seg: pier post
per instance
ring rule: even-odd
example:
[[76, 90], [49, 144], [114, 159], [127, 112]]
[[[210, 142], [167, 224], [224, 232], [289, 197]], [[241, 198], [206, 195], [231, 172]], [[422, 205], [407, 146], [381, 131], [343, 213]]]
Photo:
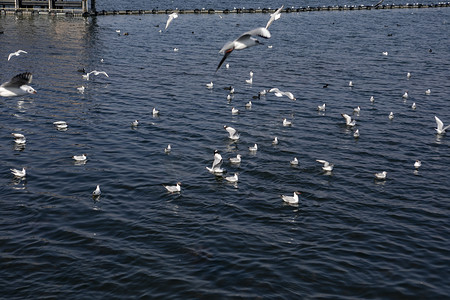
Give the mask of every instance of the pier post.
[[21, 6], [21, 0], [15, 0], [15, 8], [16, 10], [20, 8]]
[[95, 4], [95, 0], [91, 0], [91, 7], [90, 8], [92, 12], [96, 12]]
[[87, 1], [88, 0], [82, 0], [82, 10], [83, 14], [88, 12]]

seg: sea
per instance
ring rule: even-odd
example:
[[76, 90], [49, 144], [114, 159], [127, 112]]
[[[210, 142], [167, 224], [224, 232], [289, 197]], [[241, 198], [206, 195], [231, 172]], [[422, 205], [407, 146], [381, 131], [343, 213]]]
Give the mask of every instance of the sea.
[[[450, 295], [450, 187], [448, 178], [450, 165], [450, 134], [436, 134], [436, 117], [450, 125], [450, 8], [438, 8], [300, 12], [284, 13], [270, 27], [271, 39], [258, 38], [263, 44], [246, 49], [233, 51], [219, 70], [215, 71], [223, 55], [218, 50], [245, 32], [266, 25], [270, 14], [181, 14], [165, 29], [167, 14], [113, 15], [86, 18], [56, 15], [0, 15], [0, 80], [5, 83], [18, 74], [31, 71], [36, 94], [14, 97], [0, 97], [0, 299], [448, 299]], [[97, 1], [97, 10], [203, 8], [319, 6], [319, 1], [280, 2], [174, 1]], [[222, 155], [224, 174], [211, 174], [205, 167], [211, 167], [216, 149]], [[320, 1], [320, 5], [371, 5], [371, 1]], [[272, 92], [260, 96], [259, 92], [274, 88], [294, 94], [296, 101]], [[223, 126], [231, 126], [241, 134], [239, 140], [231, 140]], [[284, 202], [281, 195], [293, 196], [295, 191], [300, 193], [297, 205]], [[170, 193], [163, 187], [181, 182], [181, 192]], [[20, 133], [26, 136], [26, 144], [17, 144], [11, 133]], [[347, 114], [356, 121], [355, 127], [347, 126], [342, 114]], [[18, 179], [11, 170], [26, 168], [26, 176]], [[334, 165], [332, 172], [324, 171], [320, 159]], [[229, 157], [243, 156], [240, 164], [230, 164]], [[72, 156], [85, 154], [88, 160], [77, 163]], [[239, 181], [233, 184], [224, 179], [237, 173]], [[52, 124], [58, 120], [68, 123], [65, 130]], [[91, 74], [88, 81], [81, 76], [94, 70], [108, 74]], [[387, 171], [386, 179], [376, 179], [374, 173]], [[26, 52], [7, 60], [9, 54], [20, 49]], [[101, 190], [100, 198], [91, 195], [98, 184]], [[423, 164], [418, 170], [413, 166], [417, 159]], [[253, 84], [245, 82], [253, 71]], [[291, 126], [283, 126], [283, 119], [293, 122]], [[295, 157], [300, 161], [296, 166], [289, 164]], [[324, 104], [327, 110], [318, 112], [318, 106]], [[231, 86], [236, 90], [228, 101]], [[256, 143], [258, 151], [248, 151]], [[357, 128], [361, 136], [353, 137]]]

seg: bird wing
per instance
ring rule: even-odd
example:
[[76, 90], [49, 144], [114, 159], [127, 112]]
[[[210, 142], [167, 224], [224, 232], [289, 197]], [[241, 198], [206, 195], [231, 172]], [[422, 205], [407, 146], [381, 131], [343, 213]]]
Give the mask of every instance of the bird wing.
[[26, 73], [22, 73], [15, 76], [8, 82], [2, 84], [1, 87], [19, 87], [23, 85], [31, 83], [32, 79], [32, 74], [28, 72], [24, 72]]
[[381, 0], [376, 4], [375, 5], [374, 7], [377, 7], [385, 0]]
[[283, 5], [272, 14], [271, 15], [271, 16], [265, 28], [268, 29], [269, 27], [273, 22], [273, 21], [277, 20], [281, 17], [281, 13], [280, 15], [282, 8], [283, 10], [284, 5]]
[[232, 127], [227, 126], [225, 129], [227, 130], [228, 133], [229, 131], [230, 136], [235, 135], [236, 133], [236, 129], [235, 129]]
[[294, 95], [290, 92], [283, 92], [283, 94], [289, 98], [291, 100], [295, 100], [295, 99]]
[[11, 58], [11, 57], [16, 55], [16, 53], [10, 53], [8, 57], [8, 62]]
[[318, 160], [315, 161], [321, 163], [323, 164], [326, 165], [330, 164], [327, 162], [327, 161], [318, 159]]
[[18, 53], [23, 53], [27, 54], [27, 52], [23, 50], [19, 50], [15, 52]]
[[[228, 49], [226, 50], [223, 57], [220, 62], [216, 69], [216, 73], [218, 70], [224, 62], [226, 59], [231, 53], [234, 49], [234, 47], [230, 49]], [[222, 50], [224, 49], [223, 47], [221, 51], [223, 52]], [[226, 46], [225, 44], [224, 48]]]
[[347, 124], [351, 123], [351, 121], [352, 121], [350, 116], [346, 114], [341, 114], [343, 118], [344, 116], [345, 119]]
[[435, 115], [436, 125], [437, 123], [437, 128], [438, 130], [442, 130], [444, 125], [442, 121], [436, 116]]
[[259, 28], [254, 29], [244, 33], [237, 39], [236, 40], [236, 41], [240, 41], [242, 39], [247, 39], [251, 36], [259, 36], [267, 39], [271, 37], [269, 30], [263, 27], [259, 27]]
[[220, 168], [221, 164], [222, 166], [223, 161], [222, 156], [218, 153], [216, 154], [215, 154], [213, 163], [211, 168], [213, 169]]

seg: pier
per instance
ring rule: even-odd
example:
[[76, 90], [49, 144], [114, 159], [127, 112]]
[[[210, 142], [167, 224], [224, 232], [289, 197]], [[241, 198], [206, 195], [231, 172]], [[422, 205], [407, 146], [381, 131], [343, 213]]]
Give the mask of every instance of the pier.
[[[239, 8], [220, 10], [216, 10], [212, 8], [206, 9], [169, 9], [161, 10], [157, 9], [147, 10], [130, 10], [96, 11], [95, 6], [95, 0], [90, 0], [90, 7], [87, 0], [80, 0], [76, 1], [72, 0], [0, 0], [0, 14], [57, 14], [80, 15], [85, 17], [92, 16], [115, 15], [130, 15], [153, 14], [169, 14], [175, 12], [179, 14], [234, 14], [257, 13], [272, 13], [277, 9], [265, 8], [259, 8], [255, 9], [251, 8]], [[307, 12], [320, 11], [337, 11], [360, 10], [406, 9], [423, 8], [450, 7], [450, 2], [440, 2], [436, 4], [422, 4], [418, 3], [398, 4], [387, 4], [376, 6], [372, 5], [368, 6], [364, 5], [325, 6], [320, 6], [314, 7], [310, 6], [304, 7], [289, 7], [282, 10], [283, 13]]]

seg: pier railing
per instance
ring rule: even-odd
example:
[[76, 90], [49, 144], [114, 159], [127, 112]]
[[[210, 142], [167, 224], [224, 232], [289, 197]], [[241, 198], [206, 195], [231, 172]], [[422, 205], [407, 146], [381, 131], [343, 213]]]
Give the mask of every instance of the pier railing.
[[[0, 0], [0, 12], [19, 13], [26, 11], [27, 13], [42, 12], [50, 13], [54, 12], [79, 13], [85, 16], [102, 15], [124, 15], [128, 14], [132, 15], [141, 14], [169, 14], [175, 12], [182, 14], [232, 14], [255, 13], [272, 13], [277, 9], [263, 8], [254, 9], [252, 8], [243, 9], [239, 8], [220, 10], [216, 10], [212, 8], [206, 9], [170, 9], [160, 10], [156, 9], [148, 10], [131, 10], [95, 11], [92, 5], [95, 1], [91, 0], [91, 9], [88, 8], [88, 0], [69, 1], [65, 0], [33, 0]], [[311, 7], [313, 6], [301, 7], [289, 7], [282, 10], [283, 13], [320, 11], [364, 10], [397, 9], [420, 8], [450, 7], [450, 2], [440, 2], [435, 4], [422, 4], [418, 3], [398, 4], [387, 4], [376, 6], [372, 5], [368, 6], [364, 5], [323, 6]]]

